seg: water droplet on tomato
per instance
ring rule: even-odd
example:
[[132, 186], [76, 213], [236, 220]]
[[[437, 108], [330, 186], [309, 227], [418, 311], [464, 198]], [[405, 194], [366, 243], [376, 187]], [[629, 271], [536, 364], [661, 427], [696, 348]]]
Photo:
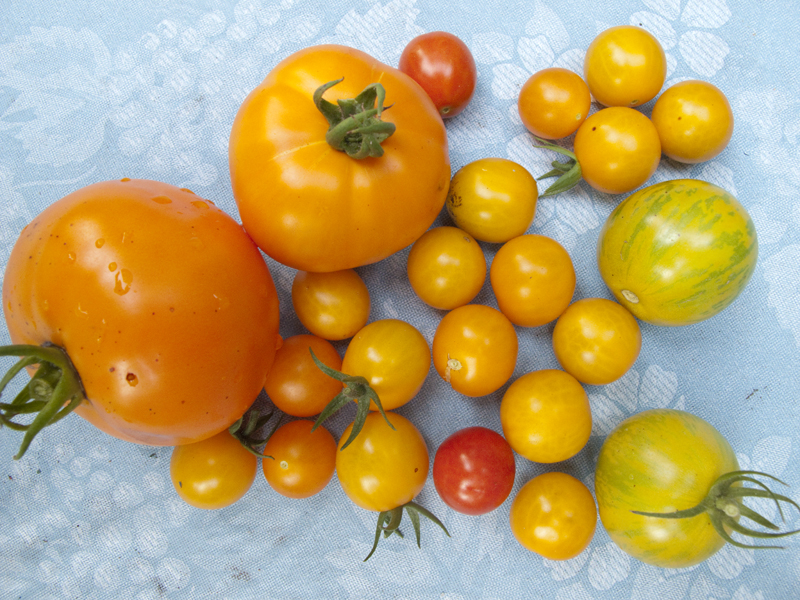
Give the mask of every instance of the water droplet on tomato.
[[102, 248], [103, 244], [104, 246], [105, 240], [102, 238], [98, 238], [95, 242], [95, 246], [98, 248]]
[[192, 205], [198, 208], [204, 209], [208, 209], [209, 207], [207, 203], [203, 201], [199, 200], [191, 202]]
[[129, 293], [133, 277], [131, 271], [123, 268], [115, 274], [115, 283], [114, 292], [120, 295], [124, 295]]
[[195, 195], [195, 193], [191, 190], [187, 188], [180, 188], [182, 192], [183, 191], [186, 192], [190, 194]]
[[117, 263], [113, 262], [110, 262], [108, 266], [109, 271], [115, 271], [117, 268]]
[[152, 198], [153, 201], [159, 204], [169, 204], [173, 201], [172, 200], [166, 196], [159, 196]]
[[125, 177], [120, 180], [122, 182], [127, 182], [131, 181], [131, 179], [127, 177]]

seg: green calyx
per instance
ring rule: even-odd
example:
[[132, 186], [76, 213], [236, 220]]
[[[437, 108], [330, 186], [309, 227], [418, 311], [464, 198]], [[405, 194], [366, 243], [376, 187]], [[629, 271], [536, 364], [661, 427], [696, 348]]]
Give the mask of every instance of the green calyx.
[[[45, 427], [59, 421], [75, 409], [86, 397], [79, 375], [63, 348], [47, 343], [41, 346], [27, 345], [12, 345], [0, 347], [0, 356], [20, 356], [20, 360], [9, 369], [0, 381], [0, 395], [19, 372], [30, 366], [39, 365], [38, 370], [10, 403], [0, 403], [0, 425], [15, 430], [25, 432], [18, 453], [13, 457], [16, 461], [24, 455], [34, 437]], [[22, 424], [13, 419], [19, 415], [36, 414], [30, 424]]]
[[382, 534], [384, 538], [394, 534], [404, 537], [399, 528], [402, 518], [404, 508], [412, 524], [414, 530], [418, 547], [421, 547], [420, 540], [420, 515], [421, 515], [432, 521], [440, 527], [449, 538], [450, 536], [448, 530], [440, 520], [428, 510], [413, 502], [409, 502], [401, 506], [387, 511], [383, 511], [379, 513], [377, 523], [373, 547], [363, 562], [367, 562], [376, 550]]
[[[740, 548], [757, 549], [782, 549], [782, 546], [744, 544], [733, 539], [727, 531], [732, 531], [748, 537], [760, 539], [776, 539], [799, 533], [800, 530], [780, 532], [780, 527], [748, 507], [742, 502], [746, 498], [766, 498], [774, 501], [783, 522], [785, 522], [781, 502], [788, 503], [800, 511], [800, 505], [788, 497], [774, 493], [769, 487], [752, 476], [766, 477], [783, 485], [788, 485], [771, 475], [755, 471], [735, 471], [723, 475], [716, 480], [705, 499], [693, 508], [667, 513], [656, 513], [632, 511], [636, 514], [652, 517], [676, 519], [688, 518], [707, 513], [717, 533], [727, 542]], [[741, 516], [770, 531], [761, 531], [738, 523]], [[739, 486], [745, 482], [755, 484], [757, 488]]]
[[309, 348], [313, 360], [317, 366], [327, 375], [342, 382], [344, 386], [342, 392], [332, 399], [319, 415], [312, 428], [312, 432], [331, 416], [338, 412], [341, 408], [353, 401], [357, 401], [357, 409], [350, 435], [339, 450], [343, 450], [355, 439], [362, 429], [369, 413], [370, 403], [374, 402], [380, 413], [391, 428], [395, 429], [387, 417], [378, 395], [370, 386], [368, 381], [363, 376], [353, 376], [342, 373], [322, 363], [316, 356], [311, 348]]
[[535, 147], [552, 150], [569, 158], [565, 162], [553, 161], [550, 165], [554, 168], [537, 179], [540, 180], [555, 177], [559, 178], [551, 185], [539, 197], [554, 196], [558, 194], [569, 190], [576, 186], [582, 179], [582, 174], [581, 167], [574, 153], [562, 147], [537, 137], [533, 136], [537, 143]]
[[229, 427], [229, 433], [241, 443], [243, 447], [256, 456], [263, 459], [266, 458], [274, 460], [274, 457], [262, 453], [257, 448], [266, 444], [281, 424], [283, 415], [281, 413], [276, 422], [266, 437], [259, 437], [256, 432], [266, 425], [273, 416], [275, 411], [271, 410], [263, 416], [258, 408], [252, 406], [242, 417]]
[[326, 141], [336, 150], [345, 152], [350, 158], [359, 159], [382, 156], [384, 152], [381, 143], [395, 132], [395, 125], [381, 120], [382, 111], [389, 107], [384, 107], [385, 90], [381, 84], [375, 83], [368, 86], [353, 99], [338, 99], [336, 105], [322, 98], [325, 92], [343, 80], [342, 78], [322, 85], [313, 94], [314, 103], [326, 119], [330, 126], [326, 135]]

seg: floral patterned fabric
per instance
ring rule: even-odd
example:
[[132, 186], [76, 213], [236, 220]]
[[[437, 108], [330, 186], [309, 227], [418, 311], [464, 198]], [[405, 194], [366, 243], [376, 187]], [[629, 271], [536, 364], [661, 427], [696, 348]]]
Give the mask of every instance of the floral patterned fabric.
[[[395, 66], [407, 41], [424, 31], [449, 30], [469, 44], [478, 65], [478, 90], [467, 110], [446, 123], [454, 171], [472, 160], [492, 156], [511, 158], [536, 175], [547, 172], [552, 155], [535, 147], [517, 115], [519, 86], [535, 71], [555, 65], [581, 72], [584, 50], [599, 31], [618, 24], [639, 24], [658, 36], [668, 56], [667, 85], [690, 77], [708, 80], [727, 93], [737, 121], [733, 139], [723, 154], [707, 163], [689, 167], [664, 159], [651, 182], [691, 176], [718, 184], [736, 195], [752, 216], [759, 235], [760, 259], [752, 280], [740, 298], [720, 315], [690, 328], [661, 328], [643, 324], [643, 350], [631, 372], [608, 386], [587, 386], [594, 417], [593, 436], [579, 456], [558, 465], [539, 465], [518, 457], [514, 493], [535, 475], [554, 469], [574, 474], [592, 489], [595, 460], [605, 435], [625, 417], [648, 407], [684, 408], [712, 422], [733, 445], [742, 467], [766, 471], [788, 482], [786, 494], [800, 502], [800, 413], [797, 400], [800, 382], [800, 120], [797, 33], [800, 11], [796, 3], [735, 0], [532, 0], [524, 3], [466, 0], [454, 6], [429, 0], [226, 0], [169, 3], [147, 0], [98, 2], [6, 1], [0, 13], [0, 272], [22, 227], [47, 205], [85, 184], [124, 176], [154, 179], [193, 189], [238, 219], [227, 168], [227, 137], [238, 105], [279, 60], [302, 47], [327, 41], [351, 45]], [[664, 570], [642, 564], [617, 549], [600, 525], [588, 550], [572, 560], [552, 563], [520, 547], [507, 524], [511, 498], [491, 514], [473, 518], [455, 513], [440, 500], [430, 479], [417, 500], [444, 520], [453, 538], [424, 522], [421, 550], [408, 537], [385, 539], [369, 562], [361, 563], [371, 545], [376, 516], [350, 503], [335, 478], [319, 496], [293, 501], [274, 493], [260, 474], [248, 495], [230, 508], [205, 512], [182, 503], [169, 479], [170, 449], [132, 445], [106, 436], [74, 415], [39, 435], [22, 461], [12, 461], [20, 436], [9, 430], [0, 430], [0, 597], [11, 599], [178, 599], [324, 598], [441, 600], [546, 598], [556, 600], [621, 599], [758, 600], [800, 598], [800, 540], [786, 539], [787, 550], [758, 552], [727, 546], [706, 562], [690, 569]], [[582, 184], [565, 195], [540, 200], [531, 231], [556, 238], [571, 253], [579, 280], [575, 298], [610, 295], [596, 271], [595, 248], [599, 229], [620, 198], [601, 194]], [[420, 428], [431, 452], [454, 430], [479, 423], [501, 432], [498, 406], [503, 390], [480, 400], [458, 396], [432, 370], [420, 394], [400, 411]], [[430, 342], [442, 313], [425, 306], [413, 293], [404, 274], [408, 249], [359, 271], [373, 295], [372, 320], [394, 316], [412, 322]], [[514, 378], [535, 369], [557, 367], [550, 340], [553, 325], [519, 331], [520, 353]], [[291, 309], [290, 289], [294, 271], [269, 260], [280, 295], [283, 337], [305, 332]], [[338, 437], [353, 415], [346, 409], [328, 423]], [[497, 306], [488, 281], [475, 301]], [[800, 528], [798, 513], [788, 510], [786, 528]], [[759, 504], [767, 517], [780, 518], [772, 505]], [[482, 244], [489, 262], [499, 246]], [[444, 212], [435, 224], [451, 224]]]

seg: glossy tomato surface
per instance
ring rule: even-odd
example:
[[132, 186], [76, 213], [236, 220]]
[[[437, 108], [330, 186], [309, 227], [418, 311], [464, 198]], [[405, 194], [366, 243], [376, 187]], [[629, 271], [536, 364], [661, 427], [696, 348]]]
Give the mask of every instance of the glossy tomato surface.
[[713, 426], [699, 417], [683, 411], [667, 409], [653, 409], [638, 413], [621, 422], [604, 442], [598, 458], [595, 479], [595, 488], [601, 521], [611, 539], [625, 552], [646, 563], [666, 568], [683, 568], [697, 564], [717, 552], [725, 543], [713, 528], [707, 513], [684, 519], [668, 519], [638, 515], [631, 511], [662, 513], [692, 508], [705, 498], [711, 486], [720, 475], [740, 469], [732, 447]]
[[708, 182], [684, 179], [668, 181], [650, 186], [635, 193], [618, 205], [608, 218], [599, 235], [597, 255], [600, 274], [616, 299], [639, 319], [656, 325], [677, 326], [693, 324], [714, 316], [733, 302], [742, 292], [755, 269], [758, 253], [757, 234], [752, 220], [744, 207], [727, 191]]
[[405, 47], [400, 57], [398, 68], [419, 84], [426, 91], [443, 118], [450, 118], [461, 113], [474, 95], [477, 81], [477, 68], [473, 57], [467, 45], [458, 37], [450, 33], [442, 31], [434, 31], [417, 36]]
[[340, 448], [349, 437], [352, 425], [347, 427], [340, 438], [339, 449], [336, 454], [336, 472], [342, 488], [351, 501], [362, 508], [373, 511], [387, 511], [401, 506], [414, 499], [424, 486], [429, 470], [429, 456], [426, 444], [419, 430], [406, 418], [396, 413], [387, 412], [387, 417], [394, 428], [390, 427], [378, 412], [369, 413], [362, 430], [352, 443], [344, 449]]
[[649, 118], [637, 110], [624, 107], [614, 107], [600, 110], [589, 117], [577, 131], [574, 142], [574, 152], [581, 167], [582, 178], [593, 188], [604, 193], [617, 194], [629, 192], [644, 184], [655, 172], [661, 160], [661, 146], [657, 130]]
[[658, 132], [663, 153], [670, 158], [679, 162], [692, 164], [707, 161], [719, 155], [725, 148], [732, 137], [734, 126], [734, 117], [730, 104], [722, 91], [711, 83], [698, 80], [690, 80], [677, 83], [668, 88], [658, 99], [654, 105], [651, 118]]
[[655, 97], [663, 86], [667, 70], [666, 56], [661, 45], [654, 35], [640, 27], [626, 25], [609, 28], [597, 35], [587, 49], [584, 59], [584, 77], [592, 94], [598, 102], [606, 106], [624, 106], [629, 107], [640, 106]]
[[550, 560], [567, 560], [577, 556], [590, 544], [595, 531], [597, 519], [597, 507], [591, 493], [583, 483], [570, 475], [560, 472], [550, 472], [538, 476], [526, 483], [515, 496], [510, 513], [510, 524], [513, 535], [522, 546]]
[[513, 325], [500, 311], [486, 305], [468, 304], [451, 311], [442, 318], [435, 332], [432, 346], [433, 362], [438, 373], [456, 391], [470, 397], [484, 396], [495, 392], [507, 382], [515, 369], [519, 345], [517, 335]]
[[371, 298], [367, 287], [362, 278], [352, 268], [324, 273], [298, 271], [294, 278], [291, 291], [293, 308], [300, 321], [311, 333], [327, 340], [339, 341], [351, 337], [367, 323], [371, 308]]
[[552, 140], [566, 137], [575, 132], [588, 116], [591, 104], [591, 96], [587, 85], [579, 75], [570, 70], [558, 67], [553, 67], [538, 71], [531, 76], [522, 87], [518, 101], [518, 109], [522, 122], [529, 131], [540, 138]]
[[516, 471], [513, 451], [502, 435], [486, 427], [474, 426], [457, 431], [449, 436], [439, 447], [436, 452], [433, 465], [433, 479], [438, 494], [446, 504], [458, 512], [470, 515], [480, 515], [496, 510], [506, 499], [512, 490]]
[[[338, 45], [322, 45], [305, 48], [282, 60], [248, 96], [239, 109], [230, 135], [229, 162], [233, 192], [244, 227], [263, 251], [276, 260], [298, 270], [321, 272], [335, 271], [377, 262], [414, 242], [431, 225], [444, 204], [451, 173], [446, 132], [438, 111], [423, 89], [403, 72], [380, 62], [361, 51]], [[369, 85], [379, 82], [385, 90], [385, 106], [392, 106], [380, 118], [396, 126], [395, 132], [382, 143], [383, 156], [357, 159], [331, 147], [326, 140], [329, 123], [313, 102], [314, 92], [323, 85], [343, 77], [342, 81], [325, 92], [323, 98], [335, 105], [338, 99], [355, 98]]]
[[226, 430], [202, 441], [175, 447], [172, 453], [170, 463], [170, 477], [176, 491], [183, 500], [192, 506], [208, 510], [226, 507], [238, 501], [249, 489], [254, 481], [257, 469], [257, 458]]
[[3, 310], [13, 343], [40, 345], [48, 342], [64, 348], [78, 372], [87, 398], [75, 411], [104, 431], [122, 439], [150, 445], [168, 446], [189, 443], [213, 436], [240, 418], [261, 391], [278, 347], [278, 298], [267, 264], [241, 226], [211, 202], [182, 189], [154, 181], [125, 179], [91, 184], [50, 205], [22, 231], [8, 261], [3, 284]]

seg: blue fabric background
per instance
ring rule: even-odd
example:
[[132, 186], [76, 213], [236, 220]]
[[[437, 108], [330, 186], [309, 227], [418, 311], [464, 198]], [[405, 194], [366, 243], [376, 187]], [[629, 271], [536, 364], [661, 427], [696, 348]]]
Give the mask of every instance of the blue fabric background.
[[[736, 450], [742, 467], [768, 471], [791, 484], [787, 494], [800, 502], [798, 390], [800, 386], [800, 132], [799, 9], [794, 1], [694, 0], [539, 0], [516, 2], [465, 0], [457, 5], [433, 1], [208, 0], [199, 2], [4, 0], [0, 17], [0, 268], [23, 226], [48, 204], [88, 183], [125, 176], [156, 179], [195, 190], [237, 218], [227, 168], [227, 138], [238, 104], [281, 58], [303, 47], [325, 41], [351, 45], [395, 66], [406, 42], [422, 32], [447, 29], [468, 43], [478, 63], [478, 90], [467, 111], [447, 123], [453, 169], [487, 156], [509, 157], [539, 175], [552, 158], [533, 146], [515, 111], [519, 87], [534, 71], [557, 64], [580, 71], [584, 50], [599, 31], [617, 24], [641, 24], [659, 37], [669, 57], [667, 84], [690, 77], [710, 81], [727, 93], [737, 121], [733, 139], [724, 153], [709, 163], [686, 167], [664, 159], [652, 182], [681, 177], [704, 178], [733, 192], [753, 216], [759, 234], [760, 261], [749, 286], [733, 305], [713, 319], [691, 327], [668, 329], [643, 324], [643, 350], [632, 370], [618, 383], [588, 388], [594, 415], [594, 433], [587, 447], [574, 459], [549, 467], [518, 458], [514, 493], [534, 475], [550, 470], [568, 471], [592, 487], [594, 464], [604, 436], [624, 417], [649, 407], [685, 408], [715, 424]], [[557, 564], [521, 548], [508, 527], [509, 500], [495, 512], [477, 518], [459, 515], [440, 502], [430, 478], [418, 501], [443, 518], [453, 538], [424, 523], [421, 551], [408, 539], [385, 539], [369, 563], [360, 562], [370, 548], [375, 516], [351, 504], [335, 480], [315, 498], [291, 501], [273, 493], [261, 475], [239, 504], [209, 513], [185, 505], [173, 491], [169, 478], [170, 449], [131, 445], [106, 436], [75, 416], [40, 434], [23, 460], [11, 461], [20, 437], [5, 429], [0, 436], [0, 597], [46, 600], [68, 598], [107, 599], [393, 598], [458, 600], [476, 598], [760, 600], [800, 598], [798, 540], [786, 539], [787, 550], [758, 552], [727, 547], [699, 567], [662, 571], [635, 561], [617, 549], [599, 525], [590, 547], [577, 558]], [[582, 185], [566, 195], [540, 200], [532, 231], [555, 237], [570, 251], [579, 281], [575, 298], [610, 295], [596, 272], [595, 247], [599, 227], [619, 200]], [[431, 452], [454, 430], [478, 423], [500, 430], [498, 407], [502, 392], [478, 400], [457, 396], [432, 370], [419, 396], [399, 410], [421, 429]], [[397, 316], [416, 325], [430, 342], [442, 313], [426, 307], [412, 292], [404, 272], [408, 249], [377, 264], [359, 269], [373, 296], [372, 320]], [[515, 377], [535, 369], [556, 367], [549, 326], [518, 330], [521, 348]], [[283, 337], [304, 331], [291, 309], [292, 270], [269, 261], [280, 294]], [[345, 409], [328, 424], [339, 436], [353, 413]], [[476, 301], [496, 306], [488, 281]], [[798, 514], [788, 512], [787, 528], [800, 527]], [[498, 246], [482, 244], [489, 262]], [[444, 213], [435, 224], [450, 224]]]

